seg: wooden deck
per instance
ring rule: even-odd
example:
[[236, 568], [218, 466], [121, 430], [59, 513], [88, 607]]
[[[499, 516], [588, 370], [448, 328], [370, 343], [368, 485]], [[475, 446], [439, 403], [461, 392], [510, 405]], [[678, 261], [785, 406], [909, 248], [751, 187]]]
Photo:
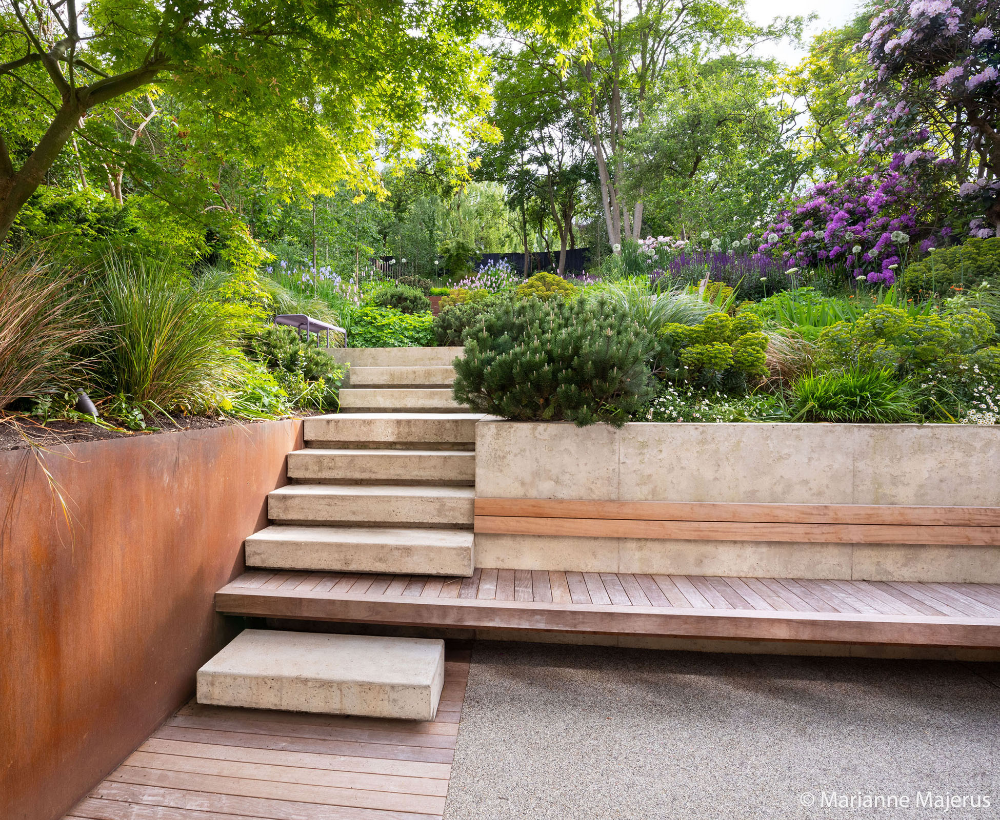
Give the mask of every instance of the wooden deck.
[[477, 569], [471, 578], [254, 571], [246, 573], [216, 593], [216, 605], [219, 612], [251, 616], [436, 627], [532, 630], [679, 637], [983, 648], [1000, 648], [1000, 585], [633, 575], [629, 574]]
[[430, 723], [207, 707], [191, 702], [161, 726], [134, 754], [65, 816], [91, 820], [244, 820], [255, 818], [274, 820], [432, 820], [443, 815], [469, 667], [469, 652], [448, 648], [444, 691], [436, 719]]

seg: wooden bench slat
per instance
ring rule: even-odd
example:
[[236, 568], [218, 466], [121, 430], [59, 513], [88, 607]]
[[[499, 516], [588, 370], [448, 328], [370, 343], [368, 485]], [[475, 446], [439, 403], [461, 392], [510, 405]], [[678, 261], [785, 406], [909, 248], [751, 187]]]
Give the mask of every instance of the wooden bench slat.
[[832, 504], [698, 502], [610, 501], [511, 498], [476, 498], [475, 515], [489, 517], [591, 519], [755, 523], [822, 524], [865, 524], [942, 526], [1000, 527], [1000, 507]]
[[584, 537], [627, 538], [668, 540], [707, 540], [765, 542], [891, 544], [978, 546], [1000, 546], [1000, 527], [862, 524], [807, 524], [615, 519], [475, 516], [475, 533]]

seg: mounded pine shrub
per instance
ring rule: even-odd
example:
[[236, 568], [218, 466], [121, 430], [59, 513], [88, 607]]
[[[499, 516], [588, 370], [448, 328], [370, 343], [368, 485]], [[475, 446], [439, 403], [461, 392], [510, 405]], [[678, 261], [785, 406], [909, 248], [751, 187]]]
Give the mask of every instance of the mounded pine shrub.
[[606, 298], [543, 301], [534, 297], [502, 304], [481, 318], [476, 330], [467, 332], [464, 357], [456, 362], [455, 399], [476, 411], [522, 421], [571, 421], [582, 427], [600, 421], [621, 427], [633, 414], [647, 406], [653, 395], [652, 378], [646, 360], [655, 342], [649, 332]]

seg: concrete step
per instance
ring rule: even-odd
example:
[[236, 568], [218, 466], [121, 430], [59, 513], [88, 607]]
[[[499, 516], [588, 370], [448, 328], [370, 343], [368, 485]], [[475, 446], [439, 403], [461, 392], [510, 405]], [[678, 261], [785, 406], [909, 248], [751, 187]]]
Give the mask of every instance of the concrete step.
[[308, 448], [290, 453], [287, 457], [287, 473], [289, 478], [299, 481], [330, 483], [430, 484], [471, 485], [475, 483], [475, 453], [471, 451], [445, 450], [363, 449], [332, 449]]
[[440, 640], [377, 637], [257, 630], [244, 631], [197, 672], [197, 702], [221, 706], [416, 720], [434, 719], [444, 684], [444, 642]]
[[370, 388], [347, 388], [339, 390], [341, 412], [383, 412], [406, 411], [443, 412], [467, 412], [468, 408], [458, 404], [454, 399], [451, 389], [389, 388], [374, 389]]
[[473, 448], [475, 440], [475, 424], [484, 417], [480, 414], [390, 413], [352, 413], [310, 417], [304, 419], [304, 437], [309, 447], [367, 446], [430, 449], [453, 448]]
[[396, 367], [352, 367], [349, 371], [345, 388], [390, 388], [394, 387], [431, 388], [451, 387], [455, 377], [454, 368], [450, 365], [444, 366]]
[[472, 528], [475, 488], [469, 487], [379, 485], [357, 485], [353, 486], [292, 484], [273, 490], [268, 497], [268, 515], [272, 522], [282, 524], [345, 524], [387, 526], [408, 526], [450, 528]]
[[464, 355], [464, 347], [399, 347], [397, 348], [331, 348], [327, 351], [340, 363], [349, 363], [354, 367], [424, 367], [451, 366], [455, 358]]
[[473, 572], [473, 532], [463, 530], [409, 529], [309, 526], [270, 526], [246, 539], [246, 566], [277, 569], [320, 570], [335, 572], [462, 576], [471, 576]]

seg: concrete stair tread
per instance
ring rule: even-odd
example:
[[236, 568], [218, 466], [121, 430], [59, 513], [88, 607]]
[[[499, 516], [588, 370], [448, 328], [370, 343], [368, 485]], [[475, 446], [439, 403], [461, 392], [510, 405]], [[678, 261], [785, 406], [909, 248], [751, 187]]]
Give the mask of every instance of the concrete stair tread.
[[468, 408], [457, 403], [450, 388], [342, 388], [339, 395], [341, 411], [408, 410], [431, 409], [442, 412], [467, 410]]
[[400, 387], [421, 388], [448, 387], [453, 383], [455, 376], [454, 368], [451, 364], [438, 366], [359, 367], [350, 367], [346, 389], [361, 388], [387, 388]]
[[315, 571], [373, 573], [393, 574], [398, 573], [453, 576], [470, 576], [473, 571], [474, 534], [468, 530], [374, 527], [272, 525], [246, 539], [246, 563], [250, 567]]
[[197, 677], [198, 703], [213, 705], [430, 721], [435, 715], [444, 681], [444, 641], [436, 640], [253, 630], [243, 632], [199, 670]]
[[388, 497], [395, 496], [475, 499], [475, 489], [471, 487], [392, 485], [324, 485], [294, 484], [281, 487], [271, 491], [270, 496], [300, 496], [304, 495], [319, 496], [362, 496], [373, 497], [384, 496]]
[[471, 531], [455, 530], [441, 530], [426, 528], [352, 527], [272, 525], [248, 537], [247, 541], [265, 542], [294, 540], [319, 544], [338, 543], [369, 544], [398, 544], [408, 546], [428, 546], [462, 548], [472, 547], [474, 535]]
[[395, 348], [334, 348], [327, 351], [339, 363], [349, 363], [354, 367], [404, 367], [451, 366], [455, 358], [464, 355], [464, 347], [399, 347]]
[[365, 456], [395, 458], [406, 458], [416, 456], [451, 458], [462, 460], [475, 459], [474, 451], [454, 450], [384, 449], [378, 448], [365, 448], [367, 449], [315, 447], [292, 451], [289, 455], [306, 457], [311, 456]]

